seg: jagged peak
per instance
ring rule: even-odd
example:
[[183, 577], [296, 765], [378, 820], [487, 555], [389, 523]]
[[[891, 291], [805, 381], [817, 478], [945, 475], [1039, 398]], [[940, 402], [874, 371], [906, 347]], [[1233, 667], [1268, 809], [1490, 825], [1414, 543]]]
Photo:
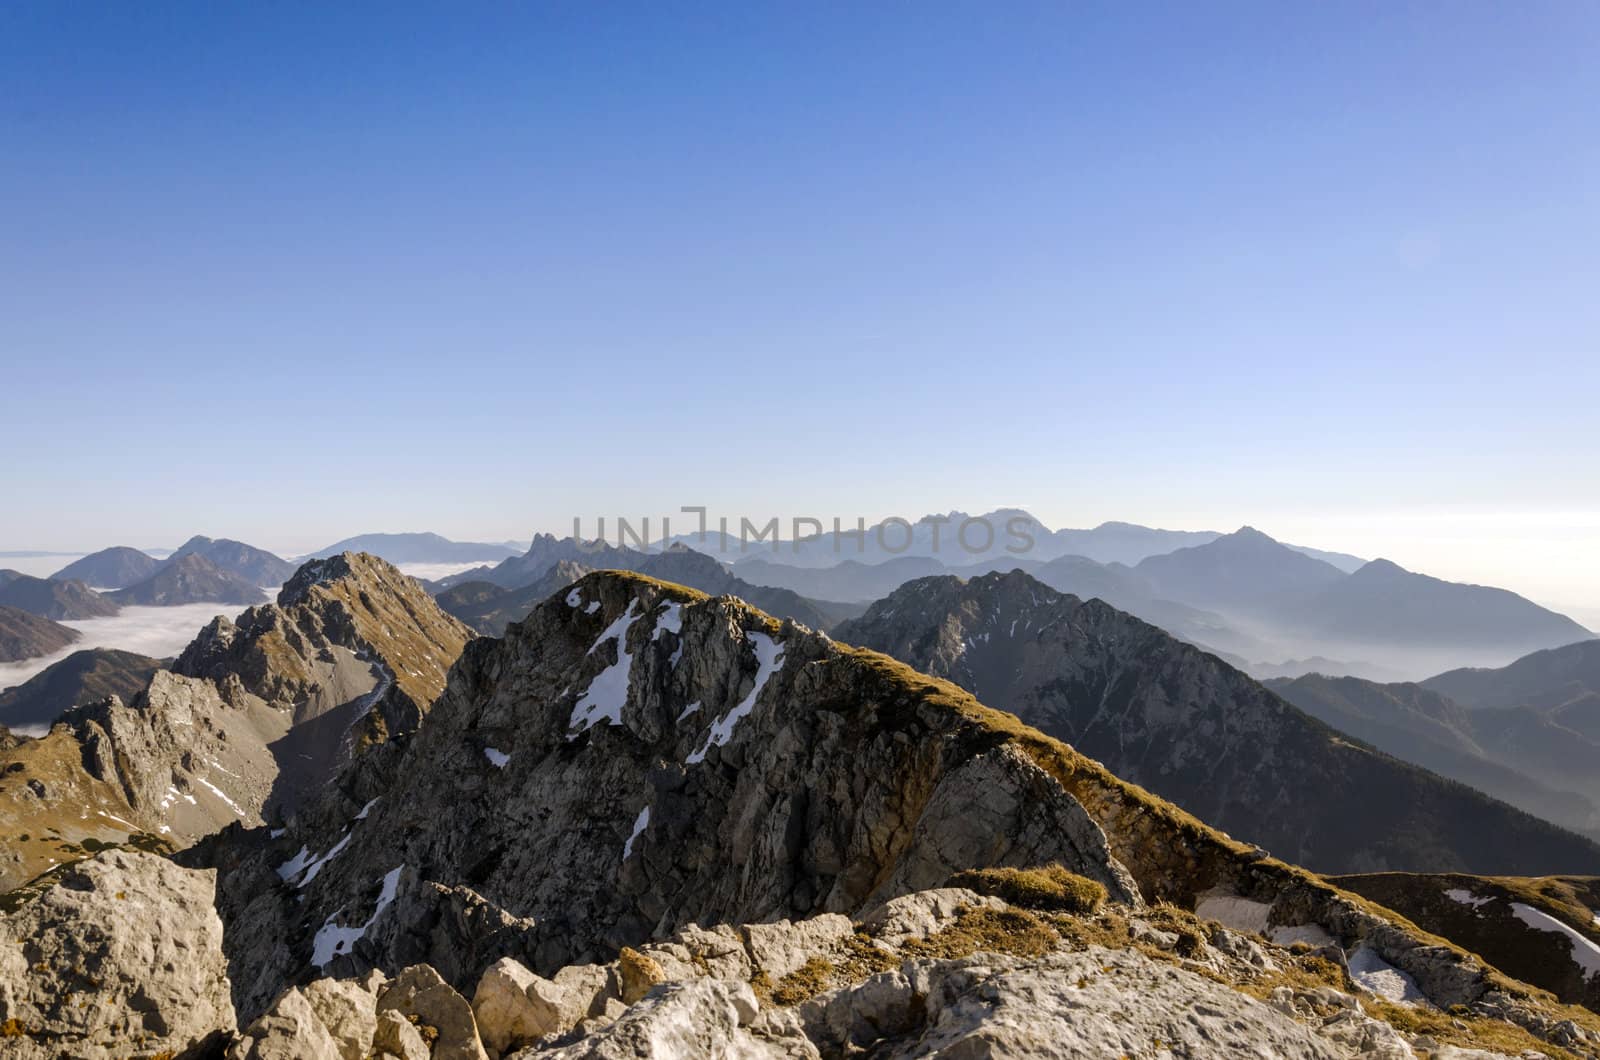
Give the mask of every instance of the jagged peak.
[[347, 551], [331, 557], [311, 560], [302, 565], [280, 591], [276, 603], [281, 607], [291, 607], [304, 601], [313, 588], [319, 585], [330, 585], [341, 580], [370, 581], [386, 581], [407, 577], [390, 563], [368, 553]]

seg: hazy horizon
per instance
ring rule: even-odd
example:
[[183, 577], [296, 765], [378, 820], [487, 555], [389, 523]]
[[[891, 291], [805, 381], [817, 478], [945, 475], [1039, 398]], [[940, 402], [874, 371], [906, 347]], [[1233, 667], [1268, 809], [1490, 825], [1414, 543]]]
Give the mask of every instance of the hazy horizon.
[[[1600, 573], [1586, 551], [1600, 536], [1600, 514], [1550, 513], [1519, 524], [1511, 514], [1409, 513], [1382, 520], [1331, 517], [1267, 519], [1251, 517], [1229, 522], [1145, 520], [1122, 516], [1073, 521], [1052, 519], [1027, 504], [953, 506], [975, 515], [1002, 508], [1024, 508], [1052, 529], [1089, 528], [1108, 521], [1128, 522], [1170, 530], [1229, 532], [1247, 524], [1285, 543], [1373, 559], [1386, 558], [1410, 570], [1448, 580], [1507, 588], [1600, 632]], [[549, 519], [521, 535], [504, 527], [478, 533], [469, 528], [454, 533], [428, 526], [331, 530], [321, 537], [307, 533], [271, 538], [240, 530], [199, 529], [193, 532], [211, 537], [237, 539], [291, 559], [318, 551], [340, 540], [364, 534], [434, 532], [452, 540], [485, 543], [519, 542], [524, 549], [534, 533], [573, 534], [572, 518]], [[48, 575], [75, 557], [117, 544], [144, 549], [174, 549], [193, 534], [187, 532], [160, 545], [139, 545], [127, 540], [90, 543], [81, 531], [61, 539], [78, 547], [13, 544], [0, 539], [0, 553], [27, 551], [60, 553], [28, 560], [0, 557], [0, 565], [38, 576]], [[608, 540], [617, 541], [616, 518], [621, 513], [637, 531], [642, 516], [648, 516], [653, 541], [661, 536], [661, 515], [670, 515], [674, 534], [692, 533], [698, 524], [691, 513], [604, 510], [581, 515], [584, 537], [594, 536], [597, 514], [606, 516]], [[710, 519], [726, 513], [734, 531], [745, 511], [759, 524], [777, 515], [787, 539], [790, 515], [777, 509], [711, 510]], [[902, 510], [862, 516], [869, 525], [889, 516], [914, 520], [954, 509], [947, 503], [922, 511]], [[835, 513], [848, 529], [857, 517], [823, 509], [816, 514], [830, 526]], [[440, 576], [412, 563], [410, 573], [426, 577]], [[1553, 567], [1558, 577], [1544, 576]]]

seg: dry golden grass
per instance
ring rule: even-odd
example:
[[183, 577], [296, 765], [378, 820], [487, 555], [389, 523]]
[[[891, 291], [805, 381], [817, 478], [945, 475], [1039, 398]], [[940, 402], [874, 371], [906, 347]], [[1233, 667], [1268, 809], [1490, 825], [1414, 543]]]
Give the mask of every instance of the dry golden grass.
[[1034, 869], [990, 868], [957, 872], [948, 882], [949, 886], [966, 888], [975, 892], [1000, 898], [1011, 904], [1031, 909], [1082, 914], [1094, 913], [1108, 896], [1105, 887], [1097, 882], [1070, 872], [1058, 863]]

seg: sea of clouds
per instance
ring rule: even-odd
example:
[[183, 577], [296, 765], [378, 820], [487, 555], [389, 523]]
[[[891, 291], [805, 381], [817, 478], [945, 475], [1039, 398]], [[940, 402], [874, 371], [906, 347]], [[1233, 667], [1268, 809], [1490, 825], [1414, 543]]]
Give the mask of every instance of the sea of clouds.
[[94, 647], [112, 648], [163, 658], [178, 654], [212, 618], [222, 613], [233, 619], [242, 609], [236, 606], [208, 603], [165, 607], [125, 607], [116, 616], [61, 622], [83, 634], [77, 642], [58, 652], [18, 662], [0, 663], [0, 689], [20, 684], [76, 651]]

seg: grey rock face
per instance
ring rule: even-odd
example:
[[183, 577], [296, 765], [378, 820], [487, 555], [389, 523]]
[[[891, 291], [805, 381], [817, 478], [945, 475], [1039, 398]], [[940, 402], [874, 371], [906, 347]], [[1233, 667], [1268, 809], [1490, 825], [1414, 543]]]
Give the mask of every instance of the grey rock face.
[[[1109, 851], [1099, 826], [1039, 766], [969, 717], [934, 704], [891, 664], [850, 653], [803, 627], [780, 625], [730, 599], [707, 600], [636, 576], [594, 575], [546, 602], [502, 641], [471, 644], [424, 727], [384, 762], [406, 797], [380, 799], [364, 821], [350, 819], [351, 799], [303, 816], [266, 852], [244, 861], [228, 879], [230, 937], [276, 948], [233, 951], [260, 991], [239, 1000], [249, 1012], [317, 968], [312, 935], [330, 925], [362, 927], [347, 957], [322, 967], [334, 975], [427, 961], [463, 991], [497, 958], [510, 955], [546, 976], [567, 964], [588, 963], [691, 924], [853, 914], [905, 892], [939, 885], [959, 868], [1057, 863], [1102, 882], [1118, 902], [1139, 903], [1138, 887]], [[327, 858], [314, 878], [292, 880], [295, 902], [283, 903], [279, 875], [264, 870], [298, 854]], [[379, 915], [380, 876], [402, 865], [394, 915]], [[474, 916], [482, 924], [466, 931], [451, 926]]]
[[235, 1027], [226, 963], [221, 948], [223, 926], [213, 910], [213, 873], [180, 868], [159, 856], [111, 850], [65, 870], [57, 884], [0, 923], [6, 944], [0, 948], [0, 1025], [12, 1026], [19, 1035], [5, 1039], [5, 1056], [109, 1058], [127, 1056], [131, 1046], [146, 1052], [179, 1054], [207, 1043], [225, 1042]]

